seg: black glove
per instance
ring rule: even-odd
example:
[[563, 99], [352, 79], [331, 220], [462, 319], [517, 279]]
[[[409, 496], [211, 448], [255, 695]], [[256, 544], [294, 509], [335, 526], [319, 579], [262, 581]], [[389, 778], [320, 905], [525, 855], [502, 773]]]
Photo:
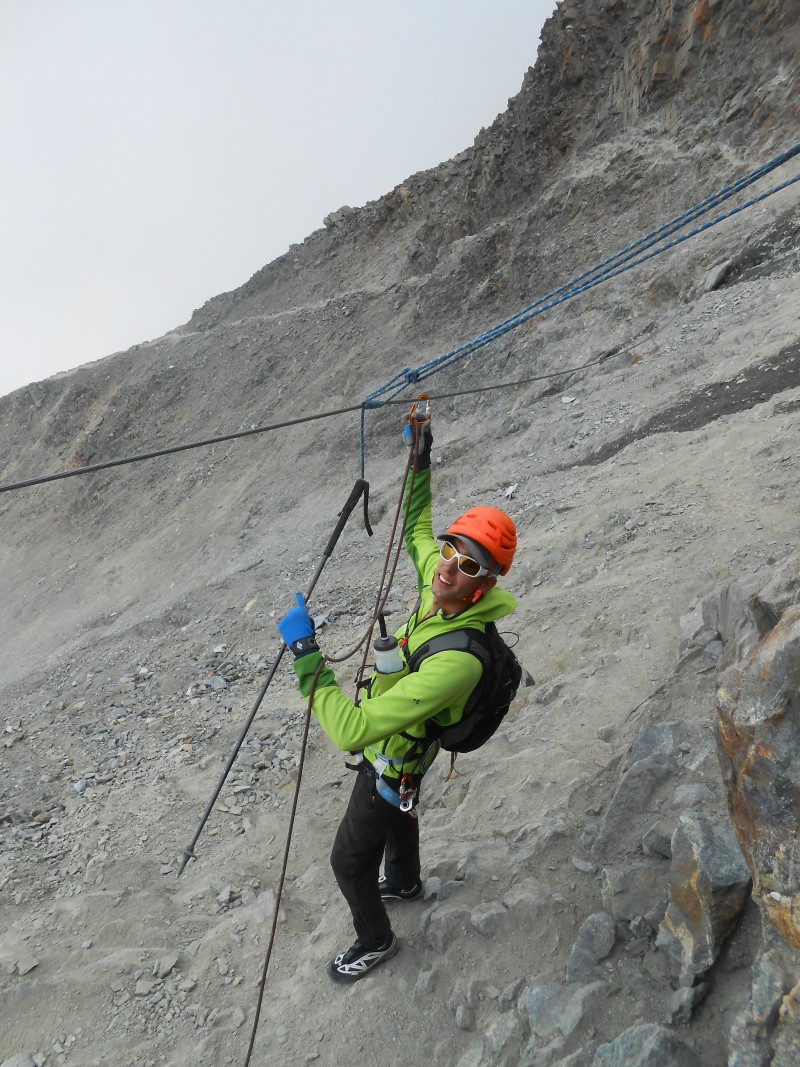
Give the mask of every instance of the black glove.
[[407, 422], [403, 430], [403, 441], [408, 447], [413, 447], [416, 433], [419, 437], [416, 470], [430, 469], [431, 461], [432, 433], [430, 417], [423, 421]]

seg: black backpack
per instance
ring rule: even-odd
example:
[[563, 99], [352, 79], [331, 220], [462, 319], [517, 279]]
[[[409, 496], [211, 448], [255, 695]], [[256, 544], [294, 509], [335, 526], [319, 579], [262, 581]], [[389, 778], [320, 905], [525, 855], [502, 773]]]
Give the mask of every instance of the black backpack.
[[[434, 636], [407, 658], [410, 671], [417, 671], [422, 661], [439, 652], [452, 650], [468, 652], [477, 657], [483, 666], [482, 676], [468, 699], [461, 718], [457, 723], [447, 726], [438, 726], [429, 719], [427, 725], [427, 737], [437, 740], [442, 748], [452, 753], [466, 753], [478, 749], [494, 734], [505, 716], [523, 678], [523, 669], [511, 648], [507, 645], [494, 623], [488, 622], [484, 633], [474, 628], [465, 628]], [[533, 685], [533, 679], [526, 675], [526, 685]]]

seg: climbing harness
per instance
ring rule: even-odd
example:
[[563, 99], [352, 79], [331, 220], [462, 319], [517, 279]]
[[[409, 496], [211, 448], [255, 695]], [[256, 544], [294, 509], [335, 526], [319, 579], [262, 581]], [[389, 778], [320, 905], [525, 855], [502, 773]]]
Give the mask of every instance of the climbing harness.
[[[411, 812], [418, 797], [421, 781], [433, 762], [441, 746], [436, 738], [416, 737], [402, 731], [398, 735], [409, 741], [411, 746], [401, 757], [390, 757], [385, 752], [377, 754], [376, 758], [371, 761], [371, 768], [375, 776], [375, 787], [380, 796], [391, 805], [405, 812]], [[416, 769], [413, 774], [402, 770], [406, 765], [412, 763], [416, 764]], [[389, 777], [385, 772], [391, 767], [398, 771], [398, 775]]]

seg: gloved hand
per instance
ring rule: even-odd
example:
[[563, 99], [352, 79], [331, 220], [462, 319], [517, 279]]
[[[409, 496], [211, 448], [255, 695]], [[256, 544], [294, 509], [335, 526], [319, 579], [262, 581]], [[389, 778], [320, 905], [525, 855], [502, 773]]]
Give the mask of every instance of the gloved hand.
[[[431, 421], [429, 417], [423, 422], [417, 424], [419, 436], [419, 441], [416, 470], [430, 468], [432, 439]], [[413, 447], [415, 436], [415, 425], [410, 422], [406, 422], [402, 435], [404, 443], [409, 447]]]
[[318, 650], [318, 646], [314, 633], [314, 624], [306, 608], [303, 595], [299, 591], [296, 595], [296, 606], [290, 610], [277, 624], [280, 635], [296, 657]]

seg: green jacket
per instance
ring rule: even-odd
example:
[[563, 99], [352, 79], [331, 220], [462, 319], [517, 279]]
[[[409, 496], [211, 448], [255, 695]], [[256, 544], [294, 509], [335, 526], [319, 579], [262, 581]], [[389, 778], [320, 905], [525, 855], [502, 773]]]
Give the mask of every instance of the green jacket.
[[[458, 722], [468, 699], [481, 674], [481, 663], [469, 652], [445, 650], [423, 660], [416, 673], [406, 668], [392, 675], [372, 674], [370, 693], [357, 706], [340, 690], [332, 670], [325, 666], [319, 675], [311, 711], [328, 737], [341, 751], [364, 751], [365, 758], [373, 764], [380, 753], [398, 761], [416, 747], [401, 732], [424, 739], [427, 719], [443, 726]], [[409, 655], [435, 635], [469, 626], [484, 631], [486, 623], [505, 617], [516, 608], [516, 599], [498, 585], [459, 614], [445, 617], [441, 611], [426, 619], [434, 601], [430, 583], [439, 557], [439, 545], [433, 535], [429, 468], [416, 473], [405, 534], [405, 547], [416, 569], [420, 604], [406, 624], [394, 633], [399, 642], [406, 638]], [[322, 653], [310, 653], [294, 661], [302, 694], [307, 697]], [[399, 777], [402, 773], [415, 774], [418, 762], [414, 757], [399, 769], [395, 766], [387, 768], [383, 777]]]

